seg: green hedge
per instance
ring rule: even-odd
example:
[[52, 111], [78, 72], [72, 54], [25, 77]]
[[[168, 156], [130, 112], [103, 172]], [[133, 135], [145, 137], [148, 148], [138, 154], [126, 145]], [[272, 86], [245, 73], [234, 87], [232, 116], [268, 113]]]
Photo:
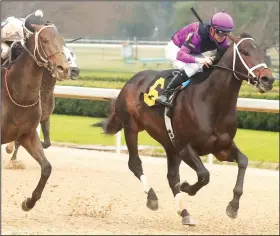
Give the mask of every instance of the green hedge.
[[[54, 113], [57, 114], [61, 114], [74, 115], [94, 117], [106, 117], [107, 109], [109, 102], [107, 101], [95, 101], [76, 99], [56, 98], [56, 105]], [[254, 112], [238, 111], [238, 127], [241, 128], [259, 130], [271, 131], [275, 131], [279, 132], [279, 114], [271, 113]]]
[[275, 131], [279, 132], [279, 114], [277, 113], [270, 113], [256, 112], [238, 111], [238, 128], [250, 129], [257, 130], [271, 131]]
[[55, 108], [54, 113], [56, 114], [75, 115], [79, 116], [100, 117], [106, 117], [107, 109], [109, 102], [107, 101], [95, 101], [79, 99], [60, 98], [56, 98], [55, 101]]

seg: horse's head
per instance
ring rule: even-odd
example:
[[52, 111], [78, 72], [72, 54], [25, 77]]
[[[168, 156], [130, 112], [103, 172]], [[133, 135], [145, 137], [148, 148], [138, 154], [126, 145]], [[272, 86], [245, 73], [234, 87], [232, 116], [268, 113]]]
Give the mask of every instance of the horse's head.
[[69, 76], [70, 79], [74, 80], [78, 78], [80, 73], [80, 70], [78, 66], [76, 61], [76, 57], [74, 52], [64, 45], [64, 53], [66, 56], [70, 65]]
[[[248, 73], [248, 82], [257, 87], [261, 93], [272, 90], [274, 79], [272, 73], [264, 62], [264, 57], [263, 50], [259, 47], [251, 36], [245, 33], [242, 33], [239, 39], [233, 35], [229, 36], [233, 43], [233, 70], [236, 70], [236, 68], [241, 68], [237, 71]], [[235, 74], [233, 75], [238, 79], [244, 79], [244, 77], [239, 76]]]
[[33, 14], [31, 14], [26, 20], [24, 24], [24, 40], [22, 41], [22, 45], [24, 48], [35, 61], [38, 65], [47, 68], [51, 73], [51, 74], [59, 80], [68, 79], [69, 65], [68, 61], [63, 51], [64, 39], [60, 36], [56, 28], [53, 24], [45, 23], [38, 17]]

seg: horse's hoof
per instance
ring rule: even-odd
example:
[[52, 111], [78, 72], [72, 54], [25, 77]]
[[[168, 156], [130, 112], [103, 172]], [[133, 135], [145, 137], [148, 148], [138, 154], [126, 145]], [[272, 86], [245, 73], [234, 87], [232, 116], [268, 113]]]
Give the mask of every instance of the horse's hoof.
[[32, 209], [32, 208], [33, 207], [29, 208], [27, 202], [31, 200], [32, 199], [28, 198], [24, 200], [22, 204], [22, 210], [24, 211], [28, 211]]
[[195, 226], [195, 223], [193, 217], [190, 215], [182, 217], [182, 224], [184, 225]]
[[10, 147], [8, 144], [5, 149], [7, 154], [11, 154], [13, 151], [13, 147]]
[[158, 200], [155, 200], [147, 199], [147, 204], [146, 204], [148, 208], [154, 211], [158, 210], [159, 206], [158, 204]]
[[51, 145], [52, 144], [48, 143], [41, 142], [43, 148], [46, 149], [51, 146]]
[[226, 209], [226, 212], [229, 217], [233, 219], [237, 218], [238, 212], [238, 210], [234, 210], [231, 206], [230, 203], [229, 203]]

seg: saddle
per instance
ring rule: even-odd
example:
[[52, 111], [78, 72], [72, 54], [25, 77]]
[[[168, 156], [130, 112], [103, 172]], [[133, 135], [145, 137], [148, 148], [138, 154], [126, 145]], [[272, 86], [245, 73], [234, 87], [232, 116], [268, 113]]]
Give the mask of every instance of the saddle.
[[[156, 98], [162, 94], [175, 75], [181, 71], [174, 69], [170, 69], [172, 70], [166, 70], [159, 72], [159, 73], [151, 82], [147, 88], [146, 92], [140, 95], [142, 99], [139, 100], [143, 100], [144, 104], [150, 107], [155, 107], [159, 105], [163, 106], [162, 105], [156, 102]], [[172, 105], [175, 103], [177, 95], [178, 95], [181, 90], [182, 90], [190, 84], [197, 84], [202, 82], [208, 78], [211, 73], [213, 69], [204, 67], [206, 68], [203, 68], [203, 72], [199, 72], [194, 75], [175, 89], [170, 97], [170, 102]]]

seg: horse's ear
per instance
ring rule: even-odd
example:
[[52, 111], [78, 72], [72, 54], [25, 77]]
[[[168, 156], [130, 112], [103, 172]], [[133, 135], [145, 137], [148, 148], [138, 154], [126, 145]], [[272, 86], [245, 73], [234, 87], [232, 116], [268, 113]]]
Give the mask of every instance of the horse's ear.
[[238, 37], [237, 37], [232, 33], [231, 32], [228, 36], [229, 39], [235, 43], [237, 43], [239, 41]]

